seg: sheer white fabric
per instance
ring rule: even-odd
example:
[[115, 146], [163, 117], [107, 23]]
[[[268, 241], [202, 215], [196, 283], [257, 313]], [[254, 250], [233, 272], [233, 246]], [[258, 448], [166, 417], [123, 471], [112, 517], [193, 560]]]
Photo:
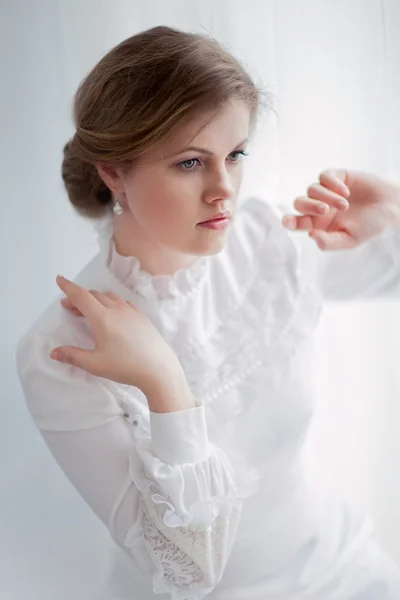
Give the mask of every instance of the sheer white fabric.
[[19, 342], [16, 355], [18, 371], [30, 413], [60, 468], [100, 519], [129, 560], [128, 569], [134, 574], [135, 590], [127, 586], [124, 598], [164, 597], [169, 600], [242, 599], [367, 600], [378, 588], [380, 600], [400, 598], [400, 575], [388, 557], [370, 541], [371, 524], [365, 516], [355, 514], [339, 501], [327, 505], [308, 491], [301, 468], [301, 450], [313, 413], [313, 399], [309, 381], [312, 335], [325, 299], [400, 295], [400, 233], [388, 232], [357, 250], [323, 253], [282, 227], [280, 210], [254, 197], [241, 206], [224, 251], [172, 276], [152, 277], [145, 273], [136, 257], [121, 257], [114, 248], [110, 218], [98, 227], [100, 251], [91, 268], [75, 279], [86, 287], [116, 293], [133, 302], [147, 314], [177, 354], [198, 404], [195, 408], [173, 413], [151, 413], [141, 390], [93, 376], [80, 369], [49, 359], [51, 348], [67, 343], [90, 349], [94, 343], [87, 322], [53, 305]]

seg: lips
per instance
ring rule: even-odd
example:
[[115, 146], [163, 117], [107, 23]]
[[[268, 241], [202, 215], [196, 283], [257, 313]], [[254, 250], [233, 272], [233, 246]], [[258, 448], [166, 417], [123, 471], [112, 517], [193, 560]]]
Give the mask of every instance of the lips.
[[219, 218], [214, 219], [207, 221], [202, 222], [204, 223], [209, 223], [223, 221], [227, 219], [227, 217], [221, 217]]
[[220, 214], [218, 217], [201, 222], [201, 223], [205, 223], [216, 222], [231, 218], [231, 214], [228, 212]]

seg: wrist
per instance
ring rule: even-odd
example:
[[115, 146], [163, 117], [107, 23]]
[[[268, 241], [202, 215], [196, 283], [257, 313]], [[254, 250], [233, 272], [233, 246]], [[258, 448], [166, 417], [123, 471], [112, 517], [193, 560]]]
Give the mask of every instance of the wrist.
[[197, 406], [195, 398], [191, 391], [182, 369], [177, 372], [169, 375], [161, 379], [157, 377], [148, 382], [145, 389], [142, 390], [146, 397], [151, 412], [160, 413], [177, 412], [175, 411], [186, 410]]

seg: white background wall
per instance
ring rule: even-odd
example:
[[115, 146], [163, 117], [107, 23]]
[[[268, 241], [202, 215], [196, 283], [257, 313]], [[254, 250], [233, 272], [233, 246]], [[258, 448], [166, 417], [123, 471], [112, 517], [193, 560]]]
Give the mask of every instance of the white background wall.
[[[0, 101], [2, 216], [0, 223], [0, 265], [2, 281], [0, 367], [1, 382], [0, 461], [0, 576], [3, 598], [13, 600], [89, 600], [108, 561], [111, 542], [105, 529], [63, 476], [31, 422], [17, 380], [14, 361], [14, 344], [59, 293], [55, 280], [57, 272], [73, 278], [97, 251], [92, 223], [77, 217], [65, 196], [60, 175], [63, 143], [72, 135], [71, 101], [78, 83], [106, 51], [121, 40], [147, 27], [163, 24], [196, 31], [209, 31], [245, 61], [255, 78], [276, 96], [278, 115], [263, 119], [252, 150], [242, 195], [254, 192], [289, 205], [328, 167], [361, 168], [400, 179], [400, 122], [396, 110], [400, 103], [400, 39], [395, 35], [400, 29], [400, 4], [394, 0], [254, 0], [250, 3], [227, 0], [195, 2], [151, 0], [140, 2], [117, 0], [2, 0], [0, 7], [1, 90]], [[311, 478], [323, 487], [337, 487], [358, 506], [372, 511], [377, 525], [377, 537], [400, 563], [400, 527], [397, 508], [400, 504], [399, 400], [400, 310], [398, 301], [327, 305], [316, 333], [315, 387], [318, 409], [307, 447], [307, 467]]]

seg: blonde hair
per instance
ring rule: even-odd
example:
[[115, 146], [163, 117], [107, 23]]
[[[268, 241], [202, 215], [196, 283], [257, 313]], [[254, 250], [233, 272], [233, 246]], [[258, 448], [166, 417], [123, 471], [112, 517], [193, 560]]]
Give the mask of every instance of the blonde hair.
[[164, 26], [158, 26], [139, 33], [121, 42], [104, 56], [81, 82], [74, 97], [73, 112], [76, 133], [65, 146], [61, 173], [70, 201], [80, 215], [93, 218], [100, 217], [111, 207], [112, 194], [98, 174], [95, 163], [114, 164], [127, 171], [133, 166], [136, 159], [200, 111], [219, 109], [232, 98], [244, 100], [250, 109], [252, 127], [254, 127], [262, 101], [263, 92], [257, 87], [243, 66], [214, 39], [200, 34], [188, 33]]

